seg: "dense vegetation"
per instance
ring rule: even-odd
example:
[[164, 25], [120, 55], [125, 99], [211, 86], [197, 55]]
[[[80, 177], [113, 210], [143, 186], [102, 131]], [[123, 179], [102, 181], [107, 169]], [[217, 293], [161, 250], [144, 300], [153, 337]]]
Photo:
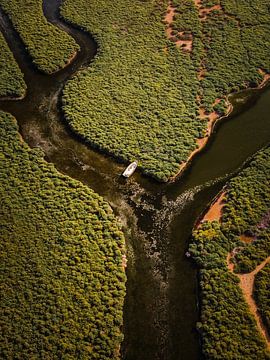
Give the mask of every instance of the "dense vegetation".
[[119, 345], [121, 341], [122, 309], [125, 292], [125, 275], [122, 265], [124, 238], [108, 204], [90, 189], [76, 181], [58, 173], [52, 165], [45, 162], [40, 149], [31, 149], [19, 139], [17, 126], [10, 115], [0, 112], [0, 130], [1, 218], [1, 344], [0, 359], [117, 359], [119, 355]]
[[26, 90], [26, 85], [23, 78], [23, 75], [14, 58], [12, 53], [9, 48], [2, 34], [0, 32], [0, 97], [7, 96], [23, 96]]
[[[196, 243], [191, 246], [193, 254], [197, 262], [205, 267], [208, 262], [210, 266], [216, 267], [223, 263], [227, 253], [237, 246], [238, 250], [235, 258], [236, 262], [236, 271], [243, 272], [250, 272], [270, 254], [270, 232], [269, 228], [270, 218], [269, 214], [270, 202], [269, 186], [270, 176], [270, 148], [267, 148], [263, 151], [259, 152], [247, 168], [242, 171], [228, 183], [226, 193], [226, 201], [223, 209], [222, 224], [205, 222], [195, 233]], [[250, 243], [244, 243], [240, 240], [240, 236], [246, 234], [255, 240]], [[216, 236], [217, 228], [220, 235]]]
[[[93, 146], [126, 161], [137, 159], [144, 172], [160, 180], [165, 181], [178, 171], [180, 163], [186, 160], [191, 151], [196, 147], [195, 139], [204, 135], [206, 130], [206, 122], [198, 119], [199, 107], [202, 106], [211, 111], [216, 98], [224, 98], [229, 93], [248, 86], [255, 86], [263, 79], [259, 69], [270, 72], [269, 54], [270, 42], [269, 30], [270, 18], [266, 0], [245, 1], [237, 2], [230, 0], [223, 0], [220, 9], [211, 11], [205, 18], [201, 18], [199, 11], [193, 0], [172, 0], [172, 6], [177, 10], [172, 25], [174, 33], [185, 32], [185, 36], [192, 37], [192, 52], [176, 47], [174, 43], [166, 37], [164, 20], [168, 5], [167, 1], [140, 1], [120, 0], [116, 2], [83, 0], [79, 2], [66, 0], [62, 9], [62, 15], [69, 21], [79, 25], [93, 34], [99, 45], [99, 54], [88, 69], [83, 71], [70, 81], [64, 90], [63, 105], [67, 120], [73, 129], [82, 136]], [[220, 114], [225, 112], [226, 105], [224, 101], [217, 107]], [[220, 2], [214, 1], [203, 1], [202, 6], [212, 6]], [[198, 76], [203, 69], [203, 76]]]
[[43, 0], [30, 0], [26, 1], [22, 0], [0, 0], [0, 6], [3, 8], [10, 18], [14, 26], [20, 35], [33, 59], [33, 61], [40, 70], [47, 73], [51, 73], [63, 68], [78, 48], [78, 47], [73, 38], [68, 35], [68, 34], [47, 22], [47, 21], [43, 14], [42, 4]]
[[260, 313], [267, 329], [269, 334], [270, 334], [270, 299], [269, 295], [270, 291], [270, 285], [269, 281], [270, 277], [270, 264], [268, 264], [256, 275], [255, 279], [254, 288], [254, 296]]
[[[203, 60], [204, 67], [206, 70], [206, 76], [202, 81], [202, 85], [205, 90], [206, 95], [203, 100], [206, 106], [217, 98], [227, 93], [241, 89], [248, 86], [256, 86], [261, 80], [261, 76], [257, 70], [260, 68], [270, 72], [269, 47], [270, 15], [267, 9], [268, 1], [237, 1], [237, 6], [235, 0], [221, 0], [221, 9], [210, 12], [203, 21], [203, 36], [206, 55]], [[249, 13], [253, 13], [248, 22], [247, 18]]]
[[198, 329], [202, 335], [203, 341], [203, 351], [208, 360], [213, 359], [233, 360], [237, 359], [246, 360], [259, 360], [270, 359], [270, 355], [266, 349], [265, 344], [257, 330], [255, 321], [251, 315], [245, 302], [241, 291], [238, 285], [238, 279], [234, 275], [229, 273], [225, 268], [203, 269], [200, 273], [200, 282], [202, 302], [201, 322], [197, 324]]
[[65, 18], [84, 27], [94, 35], [99, 45], [98, 56], [88, 69], [83, 71], [68, 83], [64, 91], [63, 103], [67, 120], [75, 131], [81, 134], [94, 146], [113, 154], [120, 159], [131, 160], [138, 159], [145, 172], [159, 179], [164, 180], [177, 171], [181, 162], [186, 159], [190, 151], [195, 148], [195, 138], [202, 135], [204, 124], [196, 119], [196, 111], [198, 107], [190, 95], [191, 88], [195, 98], [199, 84], [194, 66], [190, 57], [180, 51], [166, 38], [163, 20], [166, 8], [165, 4], [149, 1], [131, 1], [103, 2], [85, 0], [78, 2], [65, 1], [62, 13]]
[[[257, 154], [250, 164], [227, 184], [226, 193], [226, 202], [223, 208], [222, 222], [204, 222], [194, 233], [193, 241], [189, 249], [200, 268], [201, 306], [201, 322], [197, 325], [203, 337], [203, 350], [208, 359], [270, 359], [270, 354], [265, 352], [264, 343], [256, 329], [255, 322], [249, 312], [238, 284], [238, 280], [236, 276], [228, 272], [226, 262], [227, 254], [237, 247], [237, 254], [235, 258], [237, 271], [251, 271], [270, 254], [269, 208], [270, 204], [269, 184], [270, 176], [270, 147]], [[239, 237], [244, 234], [253, 238], [252, 243], [243, 243]]]

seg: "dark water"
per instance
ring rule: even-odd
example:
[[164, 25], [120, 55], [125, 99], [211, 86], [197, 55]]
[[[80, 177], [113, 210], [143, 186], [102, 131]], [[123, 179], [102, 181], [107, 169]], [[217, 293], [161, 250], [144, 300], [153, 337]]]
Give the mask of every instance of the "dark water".
[[184, 255], [188, 245], [192, 228], [197, 218], [228, 179], [257, 151], [267, 144], [270, 138], [270, 89], [247, 91], [234, 95], [231, 100], [236, 108], [233, 115], [216, 126], [216, 133], [202, 153], [197, 156], [182, 177], [172, 184], [159, 184], [136, 173], [128, 182], [119, 177], [125, 166], [113, 162], [111, 158], [96, 153], [77, 139], [66, 126], [60, 110], [62, 89], [65, 83], [78, 69], [89, 64], [96, 53], [96, 45], [89, 35], [68, 25], [63, 24], [58, 18], [57, 10], [61, 0], [52, 1], [46, 0], [43, 5], [46, 17], [72, 35], [80, 46], [81, 50], [73, 63], [63, 70], [51, 76], [41, 74], [35, 69], [20, 40], [3, 14], [0, 17], [0, 26], [24, 74], [28, 89], [25, 99], [18, 101], [1, 101], [0, 108], [16, 116], [24, 140], [32, 147], [39, 146], [44, 150], [47, 161], [54, 163], [56, 168], [91, 187], [109, 201], [124, 225], [128, 251], [128, 277], [124, 316], [124, 328], [125, 340], [122, 347], [123, 358], [129, 360], [193, 360], [201, 358], [198, 335], [195, 330], [195, 324], [198, 319], [196, 267]]

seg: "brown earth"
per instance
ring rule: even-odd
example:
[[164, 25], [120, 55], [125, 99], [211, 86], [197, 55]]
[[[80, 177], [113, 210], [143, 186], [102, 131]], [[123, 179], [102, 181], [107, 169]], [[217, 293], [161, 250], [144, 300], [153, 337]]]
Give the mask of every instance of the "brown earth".
[[216, 9], [217, 11], [222, 10], [220, 3], [213, 6], [209, 7], [203, 7], [201, 1], [202, 0], [194, 0], [194, 3], [197, 8], [199, 12], [199, 16], [200, 20], [204, 20], [206, 19], [208, 14]]
[[243, 234], [244, 235], [240, 235], [240, 240], [243, 242], [248, 244], [253, 242], [255, 239], [255, 237], [247, 236]]
[[205, 8], [199, 7], [199, 14], [200, 20], [204, 20], [206, 19], [208, 14], [214, 10], [222, 10], [222, 9], [220, 5], [214, 5], [214, 6], [207, 8]]
[[270, 79], [270, 74], [266, 73], [264, 70], [260, 69], [258, 70], [261, 75], [263, 75], [263, 79], [258, 88], [261, 88], [265, 86], [266, 84]]
[[[270, 350], [270, 335], [262, 321], [257, 305], [253, 297], [254, 282], [256, 274], [268, 263], [270, 262], [270, 257], [269, 257], [257, 266], [255, 270], [250, 273], [246, 274], [234, 274], [239, 278], [240, 282], [239, 285], [242, 291], [247, 304], [256, 321], [259, 331], [263, 337], [266, 341], [268, 347]], [[228, 270], [233, 273], [234, 268], [234, 264], [230, 261], [233, 256], [230, 252], [226, 258]]]
[[124, 255], [126, 254], [122, 255], [122, 267], [124, 270], [127, 266], [127, 260], [128, 262], [126, 255]]
[[192, 36], [190, 33], [190, 38], [186, 39], [185, 38], [185, 32], [183, 31], [179, 31], [176, 35], [172, 34], [173, 29], [171, 25], [172, 25], [176, 10], [176, 8], [172, 6], [171, 2], [169, 2], [164, 20], [167, 24], [166, 34], [168, 38], [169, 39], [174, 42], [177, 47], [183, 49], [183, 51], [187, 52], [191, 52], [192, 48]]
[[211, 205], [209, 209], [202, 219], [202, 222], [207, 221], [220, 221], [221, 219], [222, 213], [222, 209], [224, 205], [224, 201], [226, 193], [224, 190], [223, 190], [215, 199], [213, 203]]

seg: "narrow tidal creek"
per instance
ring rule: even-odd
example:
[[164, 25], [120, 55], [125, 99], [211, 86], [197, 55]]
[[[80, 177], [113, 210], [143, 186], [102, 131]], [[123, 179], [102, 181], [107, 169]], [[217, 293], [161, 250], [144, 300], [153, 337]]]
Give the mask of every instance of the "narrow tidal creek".
[[65, 23], [59, 19], [58, 12], [61, 0], [44, 0], [44, 12], [49, 21], [60, 27], [73, 36], [81, 49], [74, 61], [64, 69], [53, 75], [45, 75], [36, 70], [21, 41], [4, 14], [0, 12], [0, 27], [18, 63], [24, 74], [28, 89], [26, 97], [22, 100], [1, 100], [0, 109], [11, 113], [16, 117], [24, 140], [32, 147], [42, 147], [47, 162], [52, 162], [59, 171], [77, 179], [93, 189], [107, 200], [122, 221], [127, 242], [128, 258], [127, 274], [128, 278], [124, 315], [124, 330], [125, 339], [121, 349], [123, 358], [127, 360], [193, 360], [201, 358], [199, 340], [195, 327], [199, 315], [196, 266], [184, 255], [190, 240], [191, 232], [196, 220], [228, 179], [239, 170], [250, 157], [270, 141], [270, 88], [261, 90], [247, 90], [230, 97], [234, 110], [230, 117], [217, 125], [214, 133], [206, 147], [192, 162], [181, 178], [170, 184], [159, 184], [137, 173], [127, 181], [119, 177], [125, 166], [116, 163], [109, 157], [96, 153], [82, 143], [66, 126], [61, 110], [61, 92], [66, 81], [81, 68], [89, 65], [97, 51], [96, 44], [88, 34]]

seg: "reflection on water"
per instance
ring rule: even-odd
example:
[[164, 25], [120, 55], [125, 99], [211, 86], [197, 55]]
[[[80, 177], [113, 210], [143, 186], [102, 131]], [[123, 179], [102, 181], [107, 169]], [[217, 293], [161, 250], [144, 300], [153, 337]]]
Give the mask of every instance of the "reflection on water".
[[129, 360], [163, 360], [184, 359], [193, 360], [200, 358], [199, 341], [195, 328], [195, 324], [198, 318], [196, 268], [184, 256], [193, 226], [196, 219], [230, 176], [251, 156], [269, 141], [270, 127], [269, 110], [270, 98], [270, 90], [245, 91], [230, 98], [236, 108], [232, 116], [216, 127], [216, 133], [202, 153], [196, 157], [182, 177], [172, 184], [159, 184], [137, 173], [128, 180], [119, 177], [125, 166], [115, 163], [111, 158], [97, 153], [85, 145], [71, 133], [65, 124], [60, 109], [62, 88], [67, 80], [81, 67], [89, 63], [96, 53], [96, 45], [88, 34], [64, 24], [56, 17], [60, 0], [45, 0], [44, 5], [45, 13], [48, 19], [74, 36], [81, 49], [75, 61], [62, 71], [50, 76], [39, 73], [33, 66], [21, 42], [4, 16], [0, 15], [0, 26], [5, 29], [5, 36], [24, 74], [28, 89], [26, 98], [20, 101], [1, 101], [1, 108], [11, 113], [17, 118], [21, 133], [28, 144], [33, 147], [37, 146], [42, 148], [48, 161], [54, 163], [58, 170], [84, 183], [106, 198], [123, 224], [127, 240], [128, 258], [127, 274], [128, 278], [124, 317], [124, 327], [125, 339], [122, 349], [123, 358]]

